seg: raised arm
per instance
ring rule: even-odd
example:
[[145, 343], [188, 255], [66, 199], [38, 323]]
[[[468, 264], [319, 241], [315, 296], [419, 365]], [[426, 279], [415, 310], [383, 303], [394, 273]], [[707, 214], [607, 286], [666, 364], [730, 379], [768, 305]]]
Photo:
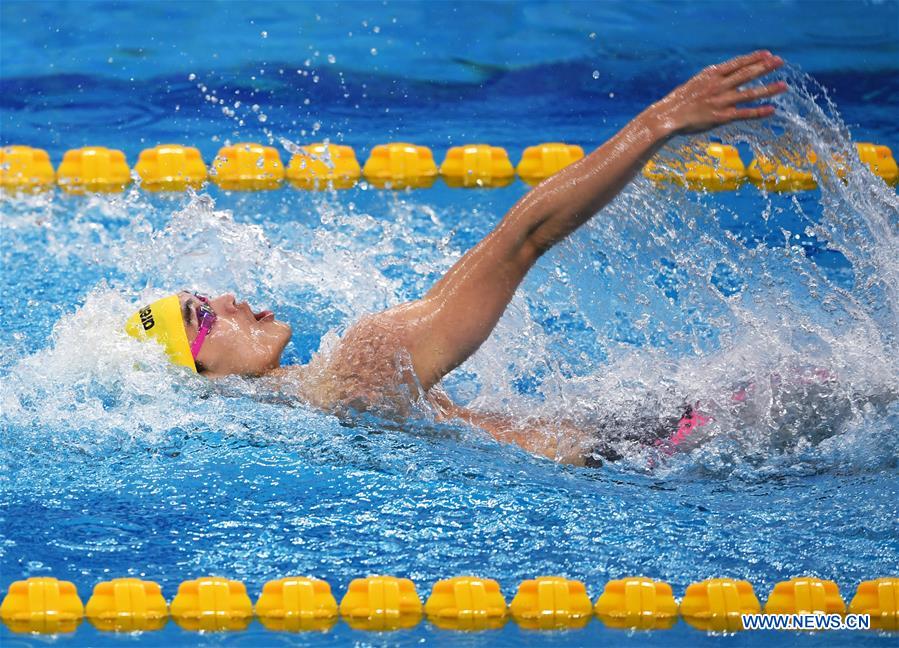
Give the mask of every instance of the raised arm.
[[783, 82], [743, 90], [739, 87], [779, 67], [783, 60], [763, 50], [707, 68], [640, 114], [611, 139], [593, 152], [540, 184], [516, 203], [493, 231], [463, 257], [438, 281], [422, 300], [396, 309], [391, 315], [406, 326], [406, 340], [417, 376], [426, 390], [470, 356], [490, 334], [527, 272], [543, 253], [587, 221], [618, 194], [657, 150], [676, 134], [701, 132], [726, 123], [769, 116], [775, 111], [771, 105], [739, 108], [737, 104], [771, 97], [787, 89]]

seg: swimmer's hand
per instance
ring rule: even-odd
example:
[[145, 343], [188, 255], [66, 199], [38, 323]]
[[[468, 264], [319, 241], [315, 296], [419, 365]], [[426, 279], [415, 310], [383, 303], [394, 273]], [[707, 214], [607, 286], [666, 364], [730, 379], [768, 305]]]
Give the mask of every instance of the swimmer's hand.
[[672, 135], [704, 132], [720, 125], [742, 120], [760, 119], [772, 115], [775, 109], [771, 104], [752, 107], [738, 107], [738, 105], [772, 97], [787, 91], [787, 83], [777, 82], [763, 86], [741, 89], [741, 86], [767, 74], [783, 65], [783, 60], [767, 51], [758, 51], [706, 68], [651, 107], [650, 111], [658, 122], [660, 129]]

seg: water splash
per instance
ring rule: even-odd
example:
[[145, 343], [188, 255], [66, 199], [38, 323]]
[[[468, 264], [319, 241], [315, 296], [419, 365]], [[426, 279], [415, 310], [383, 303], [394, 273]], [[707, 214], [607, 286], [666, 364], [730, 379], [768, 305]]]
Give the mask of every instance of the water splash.
[[[710, 196], [657, 187], [640, 178], [548, 260], [478, 354], [463, 366], [481, 386], [473, 405], [521, 416], [525, 411], [544, 417], [568, 417], [606, 437], [637, 468], [659, 465], [659, 457], [631, 437], [660, 426], [672, 426], [687, 403], [705, 410], [714, 422], [679, 450], [690, 450], [689, 459], [663, 460], [676, 469], [713, 471], [722, 476], [836, 469], [875, 469], [896, 464], [897, 443], [888, 426], [871, 425], [873, 453], [850, 451], [870, 422], [894, 418], [899, 370], [897, 347], [897, 276], [899, 205], [896, 194], [859, 161], [849, 134], [823, 88], [799, 71], [790, 68], [781, 74], [793, 89], [780, 99], [777, 119], [722, 129], [715, 134], [727, 143], [747, 145], [756, 153], [783, 159], [786, 152], [813, 151], [823, 163], [809, 166], [821, 188], [815, 205], [794, 196], [767, 195], [750, 188], [739, 199], [753, 209], [748, 218]], [[674, 140], [662, 156], [676, 157], [684, 147], [701, 147], [699, 141]], [[830, 263], [835, 252], [849, 263], [849, 279]], [[529, 381], [530, 393], [523, 396], [515, 384]], [[840, 163], [847, 169], [845, 183], [835, 173]]]
[[[681, 471], [752, 479], [785, 472], [876, 469], [896, 463], [896, 410], [899, 253], [897, 196], [857, 160], [849, 133], [823, 89], [796, 70], [782, 73], [793, 89], [780, 99], [777, 119], [720, 130], [719, 138], [770, 156], [811, 149], [822, 162], [840, 158], [848, 168], [847, 181], [838, 180], [832, 163], [811, 165], [821, 193], [789, 197], [744, 190], [731, 202], [670, 187], [661, 189], [640, 178], [581, 231], [541, 262], [481, 350], [445, 381], [448, 391], [472, 407], [522, 418], [565, 419], [594, 431], [623, 455], [628, 470]], [[256, 419], [262, 400], [257, 382], [235, 379], [220, 389], [175, 375], [156, 351], [123, 337], [119, 324], [137, 304], [181, 286], [232, 292], [276, 305], [308, 334], [292, 352], [293, 359], [306, 357], [357, 317], [421, 295], [486, 229], [473, 211], [434, 209], [416, 194], [367, 196], [367, 207], [343, 202], [338, 194], [292, 198], [316, 218], [246, 220], [241, 210], [223, 209], [211, 196], [191, 194], [173, 205], [131, 190], [121, 198], [82, 198], [72, 214], [67, 202], [44, 197], [4, 199], [3, 226], [26, 255], [33, 245], [57, 259], [79, 261], [87, 276], [103, 276], [72, 315], [58, 321], [47, 344], [33, 355], [6, 348], [0, 385], [5, 427], [46, 435], [89, 453], [101, 436], [111, 443], [166, 444], [184, 428], [206, 429], [193, 403], [204, 398], [203, 414], [219, 429], [240, 436], [259, 425], [231, 424], [231, 417]], [[687, 404], [705, 411], [713, 420], [672, 456], [630, 440], [636, 428], [670, 425]], [[269, 426], [271, 438], [284, 437], [299, 415], [317, 430], [331, 430], [331, 420], [295, 404]], [[674, 141], [665, 155], [674, 156], [688, 142]]]

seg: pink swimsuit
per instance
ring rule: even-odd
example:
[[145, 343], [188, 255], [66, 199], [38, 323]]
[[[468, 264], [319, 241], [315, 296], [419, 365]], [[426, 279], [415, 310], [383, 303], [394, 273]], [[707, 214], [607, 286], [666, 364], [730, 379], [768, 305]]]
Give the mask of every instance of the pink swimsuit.
[[705, 415], [695, 410], [691, 406], [679, 421], [675, 432], [670, 435], [667, 439], [658, 439], [655, 444], [660, 447], [668, 454], [672, 454], [677, 446], [686, 439], [697, 429], [705, 425], [711, 421], [711, 417]]

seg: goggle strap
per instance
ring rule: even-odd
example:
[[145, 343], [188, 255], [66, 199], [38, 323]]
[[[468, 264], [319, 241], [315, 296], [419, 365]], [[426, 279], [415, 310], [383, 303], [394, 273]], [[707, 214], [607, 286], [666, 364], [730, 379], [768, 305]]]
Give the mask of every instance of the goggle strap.
[[199, 329], [196, 337], [191, 345], [191, 349], [192, 357], [196, 360], [197, 356], [208, 333], [211, 327], [204, 323]]
[[191, 346], [191, 353], [195, 361], [206, 337], [217, 318], [214, 312], [209, 305], [209, 298], [194, 292], [192, 294], [202, 303], [198, 315], [199, 323], [197, 336]]

